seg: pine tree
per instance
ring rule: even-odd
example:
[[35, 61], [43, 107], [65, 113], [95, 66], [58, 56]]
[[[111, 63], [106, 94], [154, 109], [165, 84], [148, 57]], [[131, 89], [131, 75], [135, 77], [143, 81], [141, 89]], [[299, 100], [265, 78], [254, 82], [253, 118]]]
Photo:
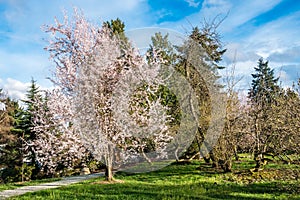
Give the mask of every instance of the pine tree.
[[0, 150], [2, 151], [1, 159], [5, 169], [4, 170], [1, 177], [5, 182], [16, 181], [22, 181], [24, 180], [22, 167], [23, 167], [24, 144], [23, 137], [23, 131], [15, 128], [17, 121], [16, 116], [23, 111], [22, 110], [17, 101], [14, 101], [7, 97], [6, 102], [7, 119], [9, 119], [9, 128], [10, 136], [9, 138], [3, 146], [4, 147]]
[[250, 104], [251, 108], [250, 115], [251, 122], [250, 123], [251, 130], [255, 139], [254, 154], [254, 160], [256, 161], [256, 165], [255, 170], [259, 170], [263, 167], [264, 163], [265, 155], [269, 153], [271, 144], [274, 143], [276, 131], [276, 127], [272, 121], [276, 118], [276, 114], [272, 108], [275, 104], [280, 92], [280, 88], [278, 85], [278, 78], [274, 78], [274, 70], [268, 66], [268, 61], [264, 62], [262, 58], [258, 62], [258, 66], [254, 68], [256, 72], [255, 74], [252, 74], [253, 79], [249, 93]]
[[1, 88], [0, 90], [0, 102], [1, 106], [0, 113], [0, 155], [1, 153], [1, 147], [4, 146], [9, 141], [13, 140], [14, 137], [11, 133], [11, 129], [13, 124], [13, 119], [11, 115], [9, 114], [11, 111], [11, 99], [4, 94]]
[[[222, 59], [223, 54], [225, 53], [227, 49], [222, 49], [221, 46], [222, 46], [220, 41], [219, 40], [219, 36], [215, 30], [212, 30], [212, 25], [207, 25], [200, 30], [198, 27], [194, 27], [191, 34], [190, 33], [190, 38], [200, 45], [206, 52], [207, 60], [212, 61], [216, 63], [220, 62]], [[224, 67], [217, 65], [214, 66], [219, 69], [224, 69]]]
[[35, 104], [36, 98], [42, 98], [40, 94], [39, 88], [36, 83], [36, 82], [33, 78], [26, 94], [26, 100], [23, 100], [24, 103], [26, 108], [24, 109], [21, 108], [17, 109], [14, 115], [14, 126], [12, 130], [12, 131], [19, 139], [19, 143], [18, 147], [22, 157], [22, 162], [25, 162], [27, 166], [32, 166], [32, 168], [35, 168], [32, 175], [35, 176], [38, 171], [38, 167], [37, 165], [35, 153], [33, 149], [30, 146], [26, 145], [32, 141], [36, 138], [36, 136], [33, 130], [34, 125], [33, 123], [33, 119], [32, 112], [36, 109], [37, 109]]
[[167, 34], [163, 36], [160, 32], [156, 33], [151, 38], [152, 44], [150, 44], [150, 47], [147, 52], [148, 54], [148, 55], [147, 59], [151, 59], [153, 57], [153, 53], [155, 52], [159, 52], [160, 56], [163, 58], [166, 65], [173, 65], [175, 64], [177, 60], [177, 56], [175, 52], [175, 49], [171, 42], [169, 40], [169, 35]]
[[104, 22], [104, 26], [106, 26], [110, 29], [111, 29], [113, 34], [115, 35], [119, 35], [117, 36], [126, 43], [128, 42], [128, 39], [125, 34], [125, 25], [123, 21], [118, 18], [114, 20], [112, 18], [111, 21]]
[[36, 108], [36, 106], [34, 102], [36, 101], [36, 98], [41, 98], [39, 87], [37, 85], [35, 80], [33, 78], [31, 81], [31, 84], [26, 94], [26, 100], [23, 100], [27, 108], [23, 114], [23, 119], [21, 124], [20, 122], [20, 127], [23, 131], [24, 129], [25, 140], [33, 140], [35, 137], [35, 135], [32, 130], [33, 126], [33, 120], [32, 113]]
[[279, 88], [278, 83], [279, 78], [275, 78], [274, 75], [274, 69], [271, 69], [268, 65], [268, 61], [264, 62], [262, 58], [260, 58], [258, 62], [258, 66], [254, 68], [256, 72], [255, 74], [252, 74], [253, 79], [252, 81], [251, 88], [249, 92], [249, 97], [253, 103], [258, 103], [256, 104], [262, 103], [264, 107], [272, 103], [277, 93]]

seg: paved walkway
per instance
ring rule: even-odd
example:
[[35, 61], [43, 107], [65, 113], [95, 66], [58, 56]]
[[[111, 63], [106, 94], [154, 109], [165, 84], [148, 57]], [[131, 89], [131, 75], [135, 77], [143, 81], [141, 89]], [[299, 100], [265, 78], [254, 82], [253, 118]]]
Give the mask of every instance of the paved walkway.
[[102, 176], [105, 174], [103, 173], [95, 173], [97, 174], [84, 175], [80, 176], [68, 177], [61, 179], [63, 180], [47, 183], [45, 183], [33, 186], [25, 186], [10, 190], [5, 190], [0, 192], [0, 200], [2, 200], [9, 197], [16, 196], [24, 194], [28, 192], [33, 192], [46, 189], [51, 189], [56, 188], [67, 185], [80, 182], [86, 180]]

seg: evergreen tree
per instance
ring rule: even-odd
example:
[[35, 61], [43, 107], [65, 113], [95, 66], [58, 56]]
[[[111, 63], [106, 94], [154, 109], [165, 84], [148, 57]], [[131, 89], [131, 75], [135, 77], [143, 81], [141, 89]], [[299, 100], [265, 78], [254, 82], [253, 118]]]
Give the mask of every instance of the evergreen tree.
[[[24, 133], [24, 140], [28, 142], [32, 141], [36, 138], [36, 134], [33, 130], [34, 126], [33, 119], [33, 115], [32, 113], [37, 109], [38, 109], [36, 104], [35, 103], [37, 99], [42, 99], [39, 88], [36, 83], [36, 81], [32, 78], [30, 87], [29, 88], [26, 95], [27, 99], [24, 102], [27, 108], [23, 114], [23, 121], [19, 124], [22, 129], [23, 129]], [[36, 158], [35, 151], [29, 147], [27, 150], [29, 155], [30, 165], [34, 166], [35, 168], [33, 175], [34, 177], [38, 172], [38, 164], [36, 160]]]
[[277, 117], [277, 115], [273, 108], [280, 93], [280, 88], [278, 85], [278, 78], [274, 78], [274, 70], [268, 66], [268, 61], [264, 62], [262, 58], [258, 61], [258, 66], [254, 68], [256, 72], [255, 74], [252, 74], [253, 79], [252, 82], [248, 97], [250, 98], [250, 104], [251, 108], [250, 115], [251, 123], [250, 121], [251, 132], [253, 132], [253, 137], [255, 138], [254, 155], [254, 160], [256, 161], [256, 165], [255, 170], [259, 170], [263, 167], [266, 154], [270, 153], [272, 144], [275, 140], [276, 129], [276, 125], [274, 123], [270, 123]]
[[34, 140], [36, 136], [33, 130], [34, 125], [33, 123], [33, 119], [32, 112], [36, 109], [37, 109], [35, 104], [36, 98], [42, 98], [40, 94], [39, 88], [36, 83], [36, 82], [33, 78], [26, 94], [26, 100], [22, 100], [25, 104], [26, 109], [18, 108], [17, 108], [15, 113], [13, 117], [14, 117], [14, 125], [12, 129], [12, 133], [18, 138], [19, 142], [19, 143], [16, 147], [21, 152], [20, 156], [22, 157], [22, 162], [26, 163], [26, 166], [30, 166], [35, 169], [34, 170], [31, 178], [34, 178], [38, 171], [38, 168], [36, 160], [35, 151], [29, 146], [27, 144]]
[[33, 118], [32, 113], [36, 108], [35, 102], [37, 98], [41, 98], [39, 87], [37, 85], [35, 80], [33, 78], [31, 81], [31, 84], [28, 89], [26, 95], [26, 100], [23, 100], [26, 106], [26, 110], [23, 113], [22, 120], [19, 124], [19, 127], [24, 131], [25, 139], [26, 140], [33, 140], [35, 137], [35, 135], [32, 130], [33, 126]]
[[[212, 25], [206, 25], [208, 26], [204, 27], [200, 30], [198, 27], [194, 27], [191, 34], [190, 33], [190, 38], [199, 44], [206, 52], [207, 60], [212, 61], [216, 63], [220, 62], [222, 59], [223, 54], [225, 53], [227, 49], [223, 49], [221, 48], [222, 46], [220, 41], [219, 40], [219, 36], [216, 31], [212, 31]], [[217, 65], [214, 66], [219, 69], [224, 69], [224, 67]]]
[[174, 65], [177, 61], [177, 57], [174, 46], [172, 44], [169, 40], [168, 37], [169, 35], [167, 34], [163, 36], [160, 32], [156, 33], [155, 34], [155, 35], [151, 37], [152, 44], [150, 44], [150, 47], [147, 52], [148, 54], [147, 59], [149, 60], [154, 56], [153, 53], [155, 51], [159, 51], [161, 58], [163, 58], [166, 65]]
[[[222, 46], [219, 40], [219, 37], [215, 30], [208, 26], [201, 29], [197, 27], [193, 28], [192, 32], [182, 46], [177, 47], [177, 51], [179, 52], [180, 58], [176, 66], [176, 70], [186, 77], [196, 94], [198, 99], [198, 111], [200, 114], [198, 131], [196, 134], [194, 141], [186, 153], [191, 154], [199, 153], [204, 157], [212, 148], [209, 144], [204, 152], [201, 150], [207, 131], [210, 125], [212, 109], [211, 105], [213, 97], [209, 95], [216, 94], [215, 96], [219, 96], [220, 90], [223, 86], [218, 83], [220, 77], [218, 73], [218, 69], [224, 69], [224, 67], [217, 64], [222, 60], [222, 56], [226, 51], [226, 49], [222, 49]], [[210, 158], [215, 157], [211, 154]]]
[[249, 92], [249, 97], [253, 103], [258, 103], [256, 104], [262, 103], [264, 107], [272, 103], [277, 93], [279, 88], [278, 83], [279, 78], [275, 78], [274, 75], [274, 69], [271, 69], [268, 65], [268, 61], [264, 62], [262, 58], [260, 58], [258, 62], [258, 66], [254, 68], [256, 73], [251, 75], [253, 78], [250, 91]]
[[6, 100], [6, 108], [8, 116], [10, 126], [9, 127], [10, 137], [3, 146], [1, 154], [1, 159], [5, 169], [1, 175], [1, 177], [5, 182], [18, 181], [24, 181], [23, 159], [24, 161], [24, 145], [23, 134], [24, 132], [20, 129], [16, 129], [15, 127], [18, 120], [17, 119], [18, 113], [22, 113], [22, 109], [19, 105], [17, 101], [14, 101], [8, 98]]
[[124, 22], [123, 22], [118, 18], [114, 20], [113, 19], [109, 22], [110, 21], [104, 22], [104, 26], [107, 26], [110, 30], [111, 28], [111, 30], [114, 35], [118, 35], [122, 41], [123, 40], [126, 44], [128, 42], [128, 38], [125, 35], [125, 26]]
[[11, 134], [11, 130], [13, 123], [13, 117], [9, 114], [11, 111], [11, 99], [4, 94], [1, 88], [0, 90], [0, 102], [1, 106], [0, 113], [0, 155], [1, 153], [1, 147], [5, 146], [5, 144], [9, 141], [13, 140], [14, 136]]
[[[199, 121], [198, 131], [194, 141], [186, 153], [186, 156], [190, 157], [200, 152], [200, 149], [205, 137], [206, 131], [209, 125], [211, 109], [209, 91], [208, 85], [216, 88], [216, 91], [223, 87], [217, 83], [217, 82], [220, 77], [218, 74], [218, 70], [224, 68], [217, 63], [222, 60], [222, 56], [225, 52], [227, 50], [222, 48], [218, 38], [218, 35], [207, 26], [200, 30], [198, 27], [194, 28], [182, 46], [173, 46], [168, 39], [168, 35], [162, 36], [161, 33], [157, 33], [151, 38], [152, 42], [148, 51], [148, 59], [151, 59], [153, 51], [159, 52], [159, 53], [168, 67], [170, 65], [186, 79], [189, 83], [197, 97], [198, 107], [193, 112]], [[179, 126], [180, 115], [181, 114], [177, 114], [177, 120], [176, 121]], [[196, 103], [191, 99], [190, 105], [194, 105]], [[176, 113], [179, 113], [179, 108], [177, 104]], [[196, 113], [201, 113], [199, 120]], [[186, 90], [181, 92], [187, 92]], [[173, 105], [174, 109], [176, 106]]]

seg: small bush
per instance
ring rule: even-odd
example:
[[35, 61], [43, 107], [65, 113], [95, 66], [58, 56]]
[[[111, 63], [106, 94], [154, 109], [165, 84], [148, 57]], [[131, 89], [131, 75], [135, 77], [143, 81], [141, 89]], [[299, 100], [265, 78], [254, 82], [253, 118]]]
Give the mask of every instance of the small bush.
[[33, 170], [36, 168], [33, 166], [28, 165], [24, 163], [22, 166], [16, 166], [12, 168], [6, 168], [2, 170], [1, 171], [1, 180], [6, 183], [9, 182], [29, 181], [31, 180]]

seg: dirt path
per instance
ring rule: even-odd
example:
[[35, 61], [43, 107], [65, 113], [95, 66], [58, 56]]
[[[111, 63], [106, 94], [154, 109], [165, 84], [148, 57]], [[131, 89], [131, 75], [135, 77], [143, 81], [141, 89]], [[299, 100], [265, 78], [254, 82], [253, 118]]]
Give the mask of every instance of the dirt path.
[[95, 174], [85, 175], [79, 176], [69, 177], [62, 179], [63, 180], [47, 183], [45, 183], [33, 186], [25, 186], [10, 190], [5, 190], [0, 192], [0, 200], [2, 200], [9, 197], [15, 196], [22, 195], [28, 192], [34, 192], [46, 189], [50, 189], [57, 188], [63, 186], [68, 185], [90, 179], [102, 176], [105, 174], [103, 173], [97, 173]]

